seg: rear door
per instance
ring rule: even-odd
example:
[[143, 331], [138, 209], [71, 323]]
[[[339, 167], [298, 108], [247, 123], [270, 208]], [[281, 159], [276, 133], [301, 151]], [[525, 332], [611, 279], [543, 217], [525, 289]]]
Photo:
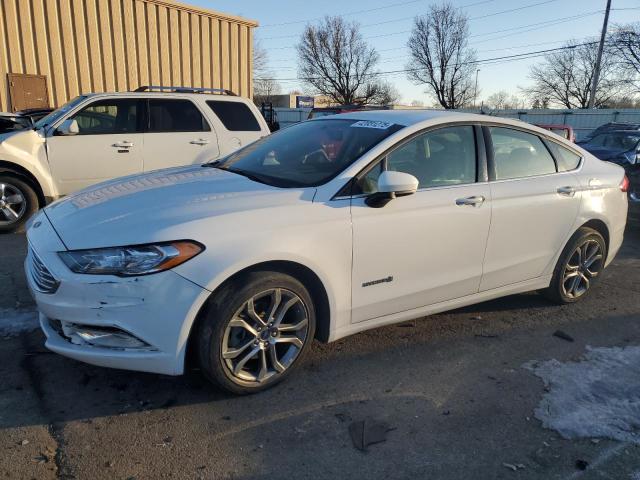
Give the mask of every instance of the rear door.
[[143, 131], [141, 99], [131, 98], [96, 99], [70, 117], [78, 121], [79, 133], [75, 135], [58, 135], [55, 130], [47, 139], [48, 157], [54, 180], [59, 194], [65, 195], [96, 183], [118, 177], [142, 172]]
[[488, 290], [540, 277], [562, 248], [578, 214], [581, 196], [576, 175], [565, 168], [560, 159], [558, 167], [545, 142], [535, 134], [516, 129], [492, 126], [484, 128], [489, 154], [489, 169], [492, 204], [491, 228], [486, 253], [481, 291]]
[[238, 101], [237, 100], [208, 100], [206, 103], [220, 123], [219, 137], [220, 151], [221, 155], [226, 155], [268, 134], [269, 133], [264, 131], [258, 119], [260, 114], [257, 108], [251, 108], [245, 103]]
[[148, 123], [145, 135], [144, 162], [144, 171], [149, 171], [164, 168], [201, 163], [213, 160], [219, 157], [218, 139], [215, 132], [196, 104], [187, 98], [151, 98], [146, 101], [148, 109]]

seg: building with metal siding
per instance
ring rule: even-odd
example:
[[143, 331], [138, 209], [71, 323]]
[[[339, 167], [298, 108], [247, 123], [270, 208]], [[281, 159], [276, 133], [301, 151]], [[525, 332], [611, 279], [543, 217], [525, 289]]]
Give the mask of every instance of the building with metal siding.
[[246, 97], [252, 97], [252, 50], [254, 21], [194, 7], [168, 0], [0, 0], [0, 111], [14, 111], [29, 106], [39, 106], [38, 97], [52, 107], [59, 106], [81, 93], [132, 90], [142, 85], [173, 85], [224, 88]]

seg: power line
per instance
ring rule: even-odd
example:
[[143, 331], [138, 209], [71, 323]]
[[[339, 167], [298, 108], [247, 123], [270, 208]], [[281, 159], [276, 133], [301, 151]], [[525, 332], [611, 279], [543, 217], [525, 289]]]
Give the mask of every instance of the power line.
[[[516, 8], [509, 9], [475, 17], [468, 18], [469, 21], [487, 18], [507, 13], [510, 13], [551, 3], [558, 1], [559, 0], [547, 0], [537, 3]], [[414, 19], [417, 15], [374, 23], [360, 25], [361, 28], [364, 28]], [[290, 38], [295, 38], [300, 36], [299, 32], [298, 34], [292, 34], [277, 36], [262, 38], [263, 41]], [[496, 0], [486, 0], [482, 1], [458, 7], [459, 8], [466, 8], [481, 4], [488, 3]], [[393, 32], [388, 34], [370, 37], [364, 37], [367, 38], [377, 38], [383, 36], [388, 36], [411, 32], [409, 31], [401, 31]]]
[[[471, 64], [481, 64], [494, 62], [500, 60], [512, 59], [535, 58], [532, 56], [542, 56], [549, 53], [590, 45], [596, 44], [599, 42], [586, 42], [584, 43], [550, 49], [541, 50], [511, 55], [483, 59], [460, 63], [452, 66], [466, 65]], [[422, 70], [420, 69], [401, 69], [399, 70], [395, 70], [383, 72], [375, 72], [370, 74], [370, 76], [375, 76], [400, 73], [405, 73]], [[268, 78], [264, 80], [283, 81], [300, 81], [317, 79], [321, 77], [300, 77], [298, 78]]]

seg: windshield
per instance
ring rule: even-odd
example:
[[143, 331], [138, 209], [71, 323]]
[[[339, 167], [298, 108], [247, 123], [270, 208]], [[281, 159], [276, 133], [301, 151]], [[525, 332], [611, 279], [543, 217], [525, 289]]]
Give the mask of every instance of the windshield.
[[215, 163], [216, 167], [238, 173], [261, 182], [280, 187], [305, 187], [321, 185], [334, 177], [362, 155], [384, 139], [401, 129], [401, 125], [384, 122], [347, 119], [328, 119], [324, 120], [304, 122], [263, 138], [230, 155], [219, 163]]
[[39, 120], [34, 124], [34, 129], [39, 129], [51, 124], [66, 113], [73, 108], [82, 101], [88, 97], [81, 95], [73, 99], [59, 108], [50, 113]]
[[614, 133], [605, 133], [597, 135], [588, 142], [592, 145], [621, 150], [630, 150], [635, 148], [640, 142], [640, 133], [633, 133], [618, 132]]

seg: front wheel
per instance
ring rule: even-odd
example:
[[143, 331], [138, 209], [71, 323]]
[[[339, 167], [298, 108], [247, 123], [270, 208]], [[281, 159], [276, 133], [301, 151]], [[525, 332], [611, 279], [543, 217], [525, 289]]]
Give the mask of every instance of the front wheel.
[[590, 228], [582, 227], [572, 237], [561, 254], [555, 269], [550, 286], [543, 292], [547, 298], [557, 303], [562, 304], [574, 303], [585, 297], [599, 277], [604, 267], [607, 255], [607, 248], [605, 240], [599, 232]]
[[29, 184], [18, 178], [13, 176], [0, 173], [0, 233], [12, 232], [18, 230], [26, 221], [31, 216], [38, 210], [38, 199], [34, 190]]
[[221, 388], [235, 394], [245, 394], [257, 392], [270, 387], [286, 378], [308, 349], [313, 339], [315, 330], [315, 311], [311, 296], [301, 282], [291, 276], [277, 272], [253, 272], [227, 284], [213, 299], [198, 332], [198, 353], [201, 367], [208, 379]]

